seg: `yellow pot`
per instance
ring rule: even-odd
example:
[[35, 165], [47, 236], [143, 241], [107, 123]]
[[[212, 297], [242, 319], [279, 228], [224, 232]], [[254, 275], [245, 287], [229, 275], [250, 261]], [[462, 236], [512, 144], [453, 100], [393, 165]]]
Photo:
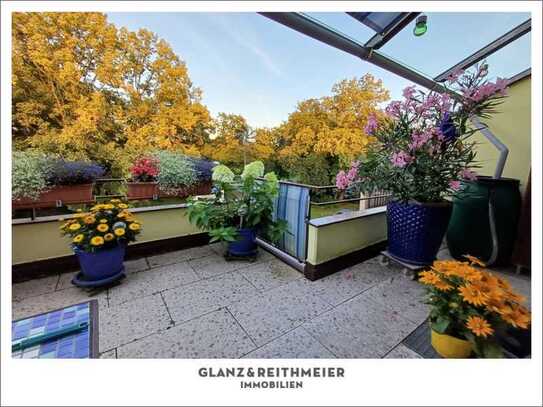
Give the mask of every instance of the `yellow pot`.
[[468, 358], [472, 351], [472, 344], [467, 340], [460, 339], [449, 335], [444, 334], [440, 334], [431, 329], [431, 342], [433, 347], [439, 355], [445, 358]]

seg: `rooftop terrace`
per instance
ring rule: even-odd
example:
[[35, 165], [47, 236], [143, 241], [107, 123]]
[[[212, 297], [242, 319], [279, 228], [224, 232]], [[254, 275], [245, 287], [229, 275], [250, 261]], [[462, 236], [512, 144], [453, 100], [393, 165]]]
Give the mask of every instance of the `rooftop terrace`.
[[[127, 277], [121, 284], [101, 291], [90, 292], [71, 286], [72, 273], [62, 273], [13, 285], [13, 318], [17, 319], [94, 299], [99, 301], [99, 349], [101, 358], [418, 358], [422, 357], [401, 343], [428, 317], [428, 308], [423, 302], [425, 287], [403, 275], [398, 266], [382, 266], [376, 257], [316, 281], [309, 281], [299, 272], [261, 249], [255, 263], [223, 260], [221, 245], [213, 244], [127, 261], [126, 266]], [[530, 278], [513, 274], [511, 269], [492, 270], [507, 278], [518, 291], [530, 299]], [[448, 258], [448, 250], [444, 247], [437, 257]]]

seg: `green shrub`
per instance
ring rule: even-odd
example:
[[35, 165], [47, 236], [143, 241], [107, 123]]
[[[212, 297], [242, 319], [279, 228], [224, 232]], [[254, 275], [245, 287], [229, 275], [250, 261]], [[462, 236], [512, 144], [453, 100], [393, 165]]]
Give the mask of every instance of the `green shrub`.
[[47, 190], [47, 181], [51, 173], [53, 161], [48, 157], [42, 153], [30, 151], [13, 151], [12, 170], [12, 199], [20, 199], [24, 198], [37, 199], [42, 191]]
[[161, 190], [167, 193], [175, 194], [178, 193], [186, 187], [196, 184], [198, 180], [198, 175], [193, 162], [187, 157], [181, 153], [166, 151], [157, 151], [152, 154], [159, 161], [159, 173], [157, 177], [157, 181]]

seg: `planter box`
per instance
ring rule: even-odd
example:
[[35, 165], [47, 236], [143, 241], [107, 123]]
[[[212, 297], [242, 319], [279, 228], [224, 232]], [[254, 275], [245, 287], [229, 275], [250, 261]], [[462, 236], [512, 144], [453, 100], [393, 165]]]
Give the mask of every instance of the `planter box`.
[[175, 193], [168, 193], [163, 191], [159, 189], [159, 193], [160, 197], [175, 197], [184, 198], [195, 195], [207, 195], [211, 193], [212, 183], [211, 181], [207, 181], [192, 186], [183, 188], [179, 192]]
[[65, 185], [55, 186], [48, 190], [41, 193], [39, 198], [35, 200], [25, 198], [12, 201], [13, 209], [38, 208], [56, 207], [68, 204], [85, 203], [94, 202], [93, 191], [94, 183], [88, 183], [90, 184], [70, 185]]
[[158, 195], [158, 184], [155, 182], [127, 182], [127, 188], [128, 186], [127, 195], [128, 199], [156, 199]]

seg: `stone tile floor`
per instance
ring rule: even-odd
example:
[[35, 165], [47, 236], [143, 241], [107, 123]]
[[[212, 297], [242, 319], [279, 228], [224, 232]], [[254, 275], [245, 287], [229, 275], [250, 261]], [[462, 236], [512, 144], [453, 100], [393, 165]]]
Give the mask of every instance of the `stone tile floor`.
[[[99, 346], [102, 358], [420, 358], [418, 354], [401, 344], [402, 340], [427, 318], [428, 308], [423, 302], [424, 287], [404, 276], [395, 265], [383, 266], [374, 258], [315, 282], [308, 281], [298, 272], [261, 249], [256, 262], [224, 261], [220, 245], [209, 245], [125, 262], [127, 277], [121, 284], [96, 293], [90, 293], [71, 285], [72, 272], [13, 285], [13, 318], [17, 319], [95, 298], [99, 304]], [[508, 270], [496, 270], [506, 276], [523, 295], [530, 297], [530, 278], [513, 274]], [[448, 251], [444, 248], [437, 258], [448, 258]]]

